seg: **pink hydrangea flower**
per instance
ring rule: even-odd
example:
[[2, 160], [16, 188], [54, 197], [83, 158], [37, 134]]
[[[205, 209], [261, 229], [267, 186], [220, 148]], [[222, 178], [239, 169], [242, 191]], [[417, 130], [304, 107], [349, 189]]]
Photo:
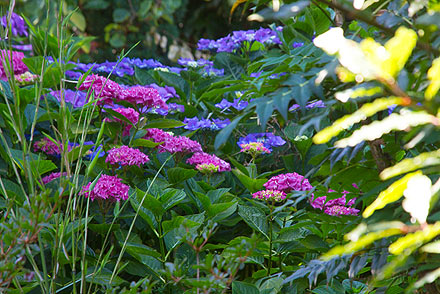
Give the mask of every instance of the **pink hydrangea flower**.
[[122, 146], [118, 148], [113, 148], [108, 151], [108, 155], [105, 161], [111, 164], [118, 164], [122, 166], [126, 166], [137, 165], [139, 168], [143, 164], [147, 163], [150, 160], [147, 155], [146, 155], [137, 149], [131, 148], [127, 146]]
[[[24, 73], [28, 71], [28, 70], [27, 66], [23, 63], [22, 59], [25, 57], [23, 53], [22, 52], [5, 50], [0, 50], [0, 53], [2, 61], [0, 64], [0, 79], [3, 80], [7, 80], [7, 74], [6, 76], [7, 68], [9, 68], [8, 61], [6, 60], [10, 61], [13, 71], [12, 77], [14, 75], [19, 75]], [[12, 60], [11, 57], [11, 53], [12, 55]], [[4, 66], [5, 64], [6, 68]]]
[[14, 77], [17, 83], [22, 85], [31, 84], [35, 82], [38, 78], [38, 76], [33, 74], [28, 71], [27, 72], [20, 74], [15, 74]]
[[142, 86], [133, 86], [133, 87], [126, 89], [122, 91], [119, 99], [131, 103], [135, 105], [139, 105], [150, 108], [159, 108], [167, 110], [168, 106], [162, 98], [159, 93], [156, 89]]
[[288, 193], [292, 191], [308, 191], [313, 189], [308, 180], [303, 176], [296, 173], [287, 173], [285, 174], [281, 174], [273, 177], [268, 180], [264, 185], [265, 189], [284, 191], [282, 192]]
[[[342, 196], [338, 198], [330, 200], [327, 202], [325, 202], [327, 198], [326, 196], [318, 197], [316, 199], [310, 198], [310, 203], [313, 208], [323, 210], [326, 214], [334, 216], [347, 215], [358, 215], [359, 210], [352, 207], [355, 204], [356, 198], [350, 199], [347, 203], [346, 198], [347, 191], [344, 191]], [[335, 190], [329, 189], [328, 192], [336, 192]]]
[[[121, 114], [127, 118], [128, 120], [134, 124], [137, 124], [139, 120], [139, 113], [135, 110], [131, 108], [126, 108], [121, 107], [113, 109], [113, 110]], [[133, 126], [126, 123], [127, 122], [123, 122], [119, 118], [114, 118], [114, 121], [118, 122], [122, 122], [124, 124], [126, 124], [126, 126], [123, 131], [122, 135], [124, 136], [128, 136], [132, 127]], [[107, 119], [104, 120], [109, 121], [113, 121], [113, 120], [105, 118]]]
[[62, 175], [63, 177], [67, 176], [67, 172], [59, 173], [61, 172], [54, 172], [56, 173], [51, 173], [51, 174], [42, 178], [43, 185], [44, 184], [46, 184], [54, 180], [55, 179], [60, 178]]
[[[34, 148], [34, 152], [42, 151], [43, 152], [49, 155], [57, 155], [61, 154], [62, 149], [62, 145], [60, 141], [58, 144], [55, 143], [48, 138], [46, 137], [45, 137], [40, 140], [35, 142], [33, 146]], [[72, 146], [68, 146], [68, 151], [70, 151]]]
[[264, 200], [268, 201], [272, 200], [278, 202], [279, 202], [283, 201], [286, 197], [286, 193], [285, 193], [282, 191], [277, 190], [273, 190], [267, 189], [269, 190], [264, 190], [253, 193], [252, 195], [254, 199]]
[[121, 95], [122, 87], [117, 83], [105, 77], [93, 74], [87, 76], [83, 83], [80, 85], [79, 90], [84, 91], [89, 91], [90, 87], [92, 92], [94, 92], [95, 98], [100, 98], [98, 105], [110, 104], [111, 106], [113, 103], [113, 99], [119, 100]]
[[82, 188], [80, 195], [85, 195], [86, 198], [90, 197], [93, 202], [95, 199], [108, 200], [114, 202], [122, 200], [127, 200], [128, 196], [129, 186], [122, 183], [120, 178], [113, 176], [105, 175], [101, 175], [97, 182], [92, 191], [90, 191], [90, 186], [92, 183], [90, 182]]
[[230, 171], [231, 169], [230, 164], [221, 159], [215, 155], [212, 155], [207, 153], [201, 152], [197, 152], [187, 159], [187, 163], [194, 165], [205, 164], [211, 164], [215, 166], [218, 166], [218, 170], [219, 172]]
[[144, 139], [151, 140], [157, 143], [162, 142], [164, 142], [172, 137], [173, 137], [173, 135], [160, 129], [154, 128], [152, 128], [147, 130], [147, 133], [144, 137]]
[[256, 155], [263, 153], [264, 153], [268, 154], [272, 152], [267, 148], [266, 148], [262, 142], [252, 142], [248, 143], [240, 144], [241, 149], [240, 152], [249, 153], [247, 154]]
[[310, 202], [310, 203], [313, 208], [322, 210], [324, 207], [325, 202], [326, 200], [326, 196], [321, 196], [323, 197], [318, 197]]
[[332, 216], [351, 215], [358, 215], [359, 211], [360, 210], [350, 207], [348, 207], [339, 205], [335, 205], [333, 206], [325, 207], [324, 212], [325, 213]]

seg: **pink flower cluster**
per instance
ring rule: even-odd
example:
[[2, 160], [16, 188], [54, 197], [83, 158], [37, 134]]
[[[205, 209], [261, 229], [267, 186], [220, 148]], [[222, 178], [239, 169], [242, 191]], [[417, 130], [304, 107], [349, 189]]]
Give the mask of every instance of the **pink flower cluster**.
[[[313, 208], [323, 210], [326, 214], [334, 216], [347, 215], [358, 215], [359, 210], [352, 207], [355, 204], [356, 198], [350, 199], [347, 203], [346, 198], [347, 191], [343, 191], [346, 193], [342, 197], [330, 200], [326, 203], [325, 203], [327, 196], [318, 197], [310, 202], [310, 203]], [[329, 192], [336, 192], [333, 190], [329, 190]]]
[[24, 85], [34, 83], [38, 78], [38, 76], [33, 74], [28, 71], [27, 72], [20, 74], [15, 74], [14, 77], [17, 83]]
[[139, 105], [152, 108], [159, 107], [159, 108], [167, 110], [168, 106], [162, 98], [157, 90], [153, 88], [149, 88], [141, 86], [133, 86], [133, 87], [126, 89], [122, 91], [120, 96], [120, 100], [126, 101], [135, 105]]
[[172, 153], [187, 153], [202, 152], [201, 145], [197, 142], [187, 137], [183, 136], [174, 136], [170, 134], [159, 129], [148, 129], [147, 134], [143, 137], [146, 139], [151, 139], [157, 143], [163, 142], [158, 147], [159, 153], [167, 152]]
[[[1, 60], [2, 58], [0, 65], [0, 79], [3, 80], [7, 80], [7, 74], [6, 76], [7, 69], [9, 66], [8, 60], [10, 61], [13, 71], [13, 75], [20, 75], [28, 71], [28, 70], [27, 66], [23, 63], [22, 59], [25, 57], [23, 53], [22, 52], [5, 50], [0, 50]], [[12, 53], [12, 57], [11, 59], [11, 55]], [[4, 66], [6, 66], [6, 70], [5, 68]]]
[[262, 142], [249, 142], [251, 143], [241, 144], [240, 146], [241, 148], [240, 152], [249, 153], [247, 154], [256, 155], [263, 153], [264, 153], [268, 154], [272, 152], [267, 148], [266, 148]]
[[80, 85], [79, 90], [84, 91], [89, 91], [90, 88], [93, 93], [95, 98], [101, 98], [98, 102], [99, 105], [108, 104], [113, 104], [113, 98], [119, 101], [121, 92], [123, 88], [117, 83], [105, 77], [94, 74], [89, 74], [86, 78], [82, 84]]
[[[126, 108], [121, 107], [113, 109], [113, 110], [121, 114], [134, 124], [137, 124], [139, 120], [139, 113], [135, 110], [131, 108]], [[132, 127], [132, 125], [128, 125], [128, 124], [124, 122], [122, 123], [127, 124], [123, 131], [122, 135], [124, 136], [128, 136]], [[119, 119], [115, 117], [114, 121], [119, 122], [123, 122]], [[113, 121], [109, 119], [108, 119], [104, 119], [107, 121]]]
[[229, 171], [231, 170], [230, 164], [221, 159], [215, 155], [202, 152], [198, 152], [194, 154], [188, 159], [187, 158], [187, 163], [194, 165], [205, 164], [211, 164], [218, 167], [218, 171], [220, 172]]
[[162, 109], [168, 109], [167, 105], [157, 90], [153, 88], [141, 86], [134, 86], [129, 88], [125, 88], [117, 83], [105, 77], [93, 74], [87, 76], [82, 84], [80, 85], [79, 90], [86, 91], [90, 89], [94, 92], [95, 97], [100, 98], [98, 102], [99, 105], [107, 104], [112, 105], [114, 99], [116, 102], [125, 101], [138, 106], [152, 108], [158, 107]]
[[109, 200], [114, 202], [128, 199], [129, 186], [122, 183], [120, 178], [113, 176], [105, 175], [101, 175], [97, 182], [92, 191], [90, 191], [90, 186], [92, 183], [90, 182], [85, 186], [81, 189], [80, 195], [85, 195], [86, 198], [90, 197], [92, 201], [96, 199]]
[[54, 180], [55, 179], [60, 178], [62, 175], [63, 177], [67, 176], [67, 172], [59, 173], [61, 172], [54, 172], [56, 173], [51, 173], [51, 174], [42, 178], [43, 185], [44, 184], [46, 184]]
[[137, 165], [139, 168], [143, 164], [147, 163], [150, 160], [147, 155], [146, 155], [137, 149], [131, 148], [127, 146], [122, 146], [118, 148], [113, 148], [108, 151], [108, 155], [105, 161], [111, 164], [118, 164], [122, 166], [126, 166]]
[[275, 176], [269, 179], [264, 185], [265, 188], [271, 190], [277, 190], [282, 191], [286, 193], [293, 191], [308, 191], [313, 189], [313, 188], [307, 179], [303, 176], [294, 172], [295, 173], [290, 173], [282, 174]]
[[283, 192], [283, 191], [267, 189], [268, 190], [264, 190], [256, 192], [252, 194], [253, 198], [256, 199], [262, 200], [279, 202], [283, 201], [286, 197], [286, 193]]
[[[34, 148], [34, 152], [42, 151], [43, 152], [49, 155], [57, 155], [61, 154], [62, 146], [61, 142], [58, 142], [58, 144], [55, 143], [48, 138], [46, 137], [45, 137], [40, 140], [35, 142], [33, 146]], [[70, 151], [72, 147], [68, 146], [68, 151]]]

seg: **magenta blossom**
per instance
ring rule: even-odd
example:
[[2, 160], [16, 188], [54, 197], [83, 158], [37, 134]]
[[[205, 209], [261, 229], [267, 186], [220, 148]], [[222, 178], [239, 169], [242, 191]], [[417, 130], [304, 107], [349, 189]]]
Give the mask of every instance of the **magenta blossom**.
[[130, 88], [124, 89], [121, 93], [120, 100], [129, 102], [135, 105], [139, 105], [143, 107], [154, 108], [159, 108], [167, 110], [168, 106], [162, 98], [159, 93], [157, 89], [141, 86], [134, 86]]
[[[326, 214], [334, 216], [347, 215], [358, 215], [359, 210], [352, 207], [355, 204], [356, 198], [352, 198], [347, 203], [346, 197], [347, 191], [343, 191], [342, 196], [338, 198], [330, 200], [326, 202], [327, 196], [316, 197], [316, 199], [310, 198], [310, 203], [313, 208], [323, 210]], [[329, 189], [328, 192], [336, 192], [335, 190]]]
[[263, 153], [264, 153], [268, 154], [272, 152], [267, 148], [266, 148], [262, 142], [252, 142], [248, 143], [245, 143], [240, 145], [241, 149], [240, 152], [247, 153], [253, 155], [257, 155]]
[[79, 90], [84, 91], [89, 91], [89, 88], [94, 94], [95, 98], [100, 98], [97, 105], [102, 105], [106, 104], [113, 105], [113, 99], [119, 100], [123, 89], [119, 84], [105, 77], [93, 74], [87, 76], [83, 83], [80, 85]]
[[90, 182], [85, 186], [81, 189], [80, 195], [85, 195], [86, 198], [90, 197], [93, 202], [95, 199], [108, 200], [114, 202], [122, 200], [127, 200], [128, 196], [129, 186], [122, 183], [120, 178], [113, 176], [105, 175], [101, 175], [97, 182], [92, 191], [90, 191], [90, 186], [92, 183]]
[[277, 190], [273, 190], [267, 189], [269, 190], [264, 190], [256, 192], [252, 194], [253, 198], [256, 199], [262, 200], [279, 202], [283, 201], [286, 197], [286, 194], [282, 191]]
[[118, 164], [122, 166], [127, 166], [137, 165], [139, 168], [143, 164], [147, 163], [150, 160], [147, 155], [146, 155], [137, 149], [131, 148], [127, 146], [122, 146], [118, 148], [113, 148], [108, 151], [108, 155], [105, 161], [111, 164]]
[[[0, 68], [0, 79], [3, 80], [7, 80], [8, 76], [20, 75], [25, 73], [25, 72], [29, 71], [27, 67], [23, 62], [22, 59], [26, 56], [21, 52], [5, 50], [0, 50], [1, 59]], [[5, 73], [9, 72], [9, 68], [14, 71], [13, 72], [8, 74]]]
[[[35, 142], [33, 146], [35, 152], [40, 151], [41, 151], [49, 155], [60, 155], [62, 150], [62, 144], [61, 142], [55, 143], [48, 138], [46, 137], [45, 137], [40, 140]], [[69, 151], [73, 148], [70, 146], [68, 146], [68, 151]]]
[[[113, 110], [121, 114], [134, 124], [137, 124], [139, 120], [139, 113], [135, 110], [131, 108], [127, 108], [120, 107], [118, 108], [113, 109]], [[114, 121], [126, 124], [122, 134], [124, 136], [128, 136], [132, 127], [133, 126], [123, 122], [118, 118], [114, 118]], [[109, 121], [113, 121], [107, 118], [104, 120]]]
[[187, 137], [183, 136], [174, 136], [171, 134], [163, 131], [159, 129], [148, 129], [148, 133], [143, 138], [152, 140], [157, 143], [163, 143], [158, 146], [159, 153], [167, 152], [172, 153], [187, 153], [202, 152], [201, 145], [197, 142]]
[[61, 176], [65, 177], [67, 176], [67, 172], [59, 173], [61, 172], [54, 172], [56, 173], [52, 173], [47, 176], [43, 177], [42, 180], [43, 184], [46, 184], [56, 179], [61, 177]]
[[165, 141], [170, 139], [173, 135], [160, 129], [154, 128], [150, 128], [152, 129], [147, 129], [147, 133], [144, 137], [144, 139], [151, 140], [157, 143], [165, 142]]
[[207, 153], [201, 152], [200, 152], [193, 154], [188, 160], [187, 158], [187, 163], [194, 165], [205, 164], [211, 164], [218, 167], [218, 171], [220, 172], [229, 171], [231, 170], [230, 164], [221, 159], [215, 155], [212, 155]]
[[287, 173], [285, 174], [281, 174], [273, 177], [268, 180], [264, 185], [265, 189], [284, 191], [282, 192], [288, 193], [292, 191], [308, 191], [313, 189], [308, 180], [303, 176], [296, 173]]

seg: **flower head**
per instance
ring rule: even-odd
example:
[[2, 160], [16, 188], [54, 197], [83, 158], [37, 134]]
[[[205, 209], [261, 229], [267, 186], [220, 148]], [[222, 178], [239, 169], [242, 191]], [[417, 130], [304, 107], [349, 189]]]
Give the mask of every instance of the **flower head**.
[[308, 180], [303, 176], [296, 173], [288, 173], [284, 174], [281, 174], [273, 177], [268, 180], [263, 186], [267, 189], [279, 190], [288, 193], [292, 191], [308, 191], [313, 189]]
[[223, 128], [230, 124], [230, 120], [228, 119], [223, 120], [219, 119], [212, 119], [214, 120], [206, 119], [199, 119], [196, 117], [192, 117], [194, 118], [185, 118], [183, 122], [186, 123], [185, 129], [192, 130], [204, 129], [211, 130], [215, 131]]
[[[27, 26], [23, 18], [17, 14], [13, 12], [12, 13], [10, 23], [11, 31], [12, 35], [17, 36], [21, 35], [24, 36], [28, 36]], [[8, 24], [7, 23], [7, 14], [0, 18], [0, 24], [5, 28], [7, 28]]]
[[219, 171], [219, 166], [218, 166], [213, 163], [203, 163], [201, 164], [197, 164], [195, 168], [202, 173], [207, 174], [211, 174]]
[[157, 146], [160, 153], [164, 152], [177, 153], [175, 152], [183, 153], [187, 153], [202, 152], [201, 145], [197, 142], [187, 137], [183, 136], [174, 136], [171, 134], [163, 131], [159, 129], [153, 129], [148, 129], [147, 134], [143, 137], [146, 139], [151, 139], [157, 143], [163, 143]]
[[[134, 124], [137, 124], [139, 120], [139, 113], [135, 110], [131, 108], [127, 108], [120, 107], [113, 109], [113, 110], [121, 114]], [[123, 131], [122, 135], [124, 136], [128, 136], [132, 127], [133, 126], [125, 122], [123, 122], [119, 119], [114, 117], [114, 121], [121, 123], [125, 124], [126, 125]], [[112, 121], [113, 120], [107, 119], [104, 120], [108, 121]]]
[[122, 88], [119, 84], [105, 77], [93, 74], [87, 76], [83, 83], [80, 85], [79, 90], [85, 91], [89, 91], [89, 88], [93, 92], [96, 98], [101, 98], [98, 102], [99, 105], [108, 104], [113, 104], [113, 99], [120, 100]]
[[120, 178], [113, 176], [105, 175], [101, 175], [97, 182], [92, 191], [90, 191], [90, 187], [92, 183], [91, 181], [85, 186], [81, 189], [80, 195], [85, 195], [86, 198], [90, 197], [92, 201], [96, 199], [107, 200], [114, 202], [128, 199], [129, 186], [122, 183]]
[[269, 190], [264, 190], [256, 192], [252, 194], [253, 198], [256, 199], [262, 200], [279, 202], [283, 201], [286, 197], [286, 193], [282, 192], [284, 191], [275, 190], [267, 189]]
[[[7, 79], [7, 75], [6, 73], [8, 72], [9, 64], [11, 65], [11, 69], [13, 69], [13, 75], [20, 75], [25, 73], [29, 71], [27, 67], [23, 62], [22, 60], [25, 56], [22, 52], [5, 50], [0, 50], [0, 53], [2, 61], [0, 63], [0, 79], [5, 80]], [[5, 64], [6, 68], [4, 66]]]
[[46, 184], [54, 180], [63, 176], [63, 177], [67, 176], [67, 172], [59, 173], [61, 172], [54, 172], [56, 173], [52, 173], [47, 176], [43, 177], [42, 180], [43, 184]]
[[152, 108], [159, 108], [168, 109], [168, 107], [157, 90], [155, 88], [140, 86], [133, 86], [133, 87], [126, 89], [122, 91], [120, 96], [120, 100], [129, 102], [135, 105], [139, 105], [143, 107]]
[[61, 143], [56, 144], [48, 138], [46, 137], [45, 137], [40, 140], [35, 142], [33, 147], [35, 152], [40, 151], [41, 151], [49, 155], [57, 155], [61, 154], [61, 148], [60, 150]]
[[113, 148], [108, 151], [108, 155], [105, 161], [111, 164], [118, 164], [122, 166], [126, 166], [137, 165], [139, 168], [143, 164], [147, 163], [150, 160], [147, 155], [146, 155], [137, 149], [131, 148], [127, 146], [122, 146], [118, 148]]
[[60, 90], [56, 91], [51, 91], [49, 94], [53, 96], [61, 103], [62, 95], [64, 95], [64, 100], [66, 103], [70, 103], [75, 108], [81, 107], [84, 106], [86, 99], [86, 93], [81, 91], [75, 91], [68, 89], [63, 89], [63, 91]]
[[262, 142], [251, 142], [249, 143], [240, 145], [241, 149], [240, 152], [247, 153], [253, 155], [253, 156], [256, 155], [263, 153], [264, 153], [268, 154], [272, 152], [264, 146]]
[[204, 164], [208, 165], [211, 164], [218, 167], [218, 172], [230, 171], [231, 168], [229, 163], [226, 162], [215, 155], [202, 152], [200, 152], [193, 154], [188, 160], [187, 158], [187, 163], [194, 165], [196, 165], [197, 169], [197, 165]]
[[283, 145], [287, 142], [282, 139], [282, 138], [271, 133], [253, 133], [249, 134], [245, 137], [240, 138], [238, 142], [237, 141], [238, 146], [241, 146], [241, 144], [247, 144], [253, 142], [259, 142], [263, 143], [264, 147], [271, 151], [273, 146], [274, 147], [278, 147]]

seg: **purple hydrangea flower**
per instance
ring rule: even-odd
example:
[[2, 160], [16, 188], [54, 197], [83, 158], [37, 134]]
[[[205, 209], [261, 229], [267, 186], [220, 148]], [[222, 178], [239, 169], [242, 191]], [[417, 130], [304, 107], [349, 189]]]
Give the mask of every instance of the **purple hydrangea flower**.
[[215, 107], [225, 110], [229, 108], [230, 107], [232, 107], [239, 111], [244, 109], [248, 106], [249, 102], [244, 100], [238, 99], [234, 99], [234, 101], [232, 102], [230, 102], [225, 99], [224, 99], [219, 103], [215, 104]]
[[[309, 102], [306, 106], [305, 108], [308, 110], [316, 108], [324, 108], [326, 107], [324, 102], [321, 100], [316, 100], [318, 101]], [[300, 108], [300, 105], [296, 104], [293, 104], [289, 109], [289, 111], [293, 112]]]
[[253, 142], [262, 142], [264, 146], [265, 147], [269, 150], [272, 151], [272, 147], [278, 147], [283, 145], [287, 142], [282, 139], [282, 138], [271, 133], [253, 133], [249, 134], [245, 137], [240, 138], [238, 142], [237, 141], [238, 146], [241, 146], [241, 144], [247, 144]]
[[[86, 93], [81, 91], [76, 91], [68, 89], [64, 89], [64, 99], [66, 103], [70, 103], [75, 108], [83, 107], [85, 105], [86, 101]], [[61, 102], [61, 96], [62, 92], [60, 90], [56, 91], [51, 91], [49, 94], [53, 96], [60, 102]]]
[[[15, 13], [13, 11], [12, 13], [10, 23], [11, 31], [12, 35], [17, 36], [21, 35], [22, 36], [28, 36], [27, 26], [23, 18]], [[5, 28], [7, 28], [8, 24], [7, 23], [7, 14], [0, 18], [0, 24]]]
[[194, 118], [185, 118], [183, 122], [186, 123], [185, 129], [191, 130], [206, 129], [215, 131], [223, 128], [230, 124], [230, 120], [228, 119], [223, 120], [219, 119], [212, 119], [214, 120], [206, 119], [199, 119], [196, 117], [192, 117]]

